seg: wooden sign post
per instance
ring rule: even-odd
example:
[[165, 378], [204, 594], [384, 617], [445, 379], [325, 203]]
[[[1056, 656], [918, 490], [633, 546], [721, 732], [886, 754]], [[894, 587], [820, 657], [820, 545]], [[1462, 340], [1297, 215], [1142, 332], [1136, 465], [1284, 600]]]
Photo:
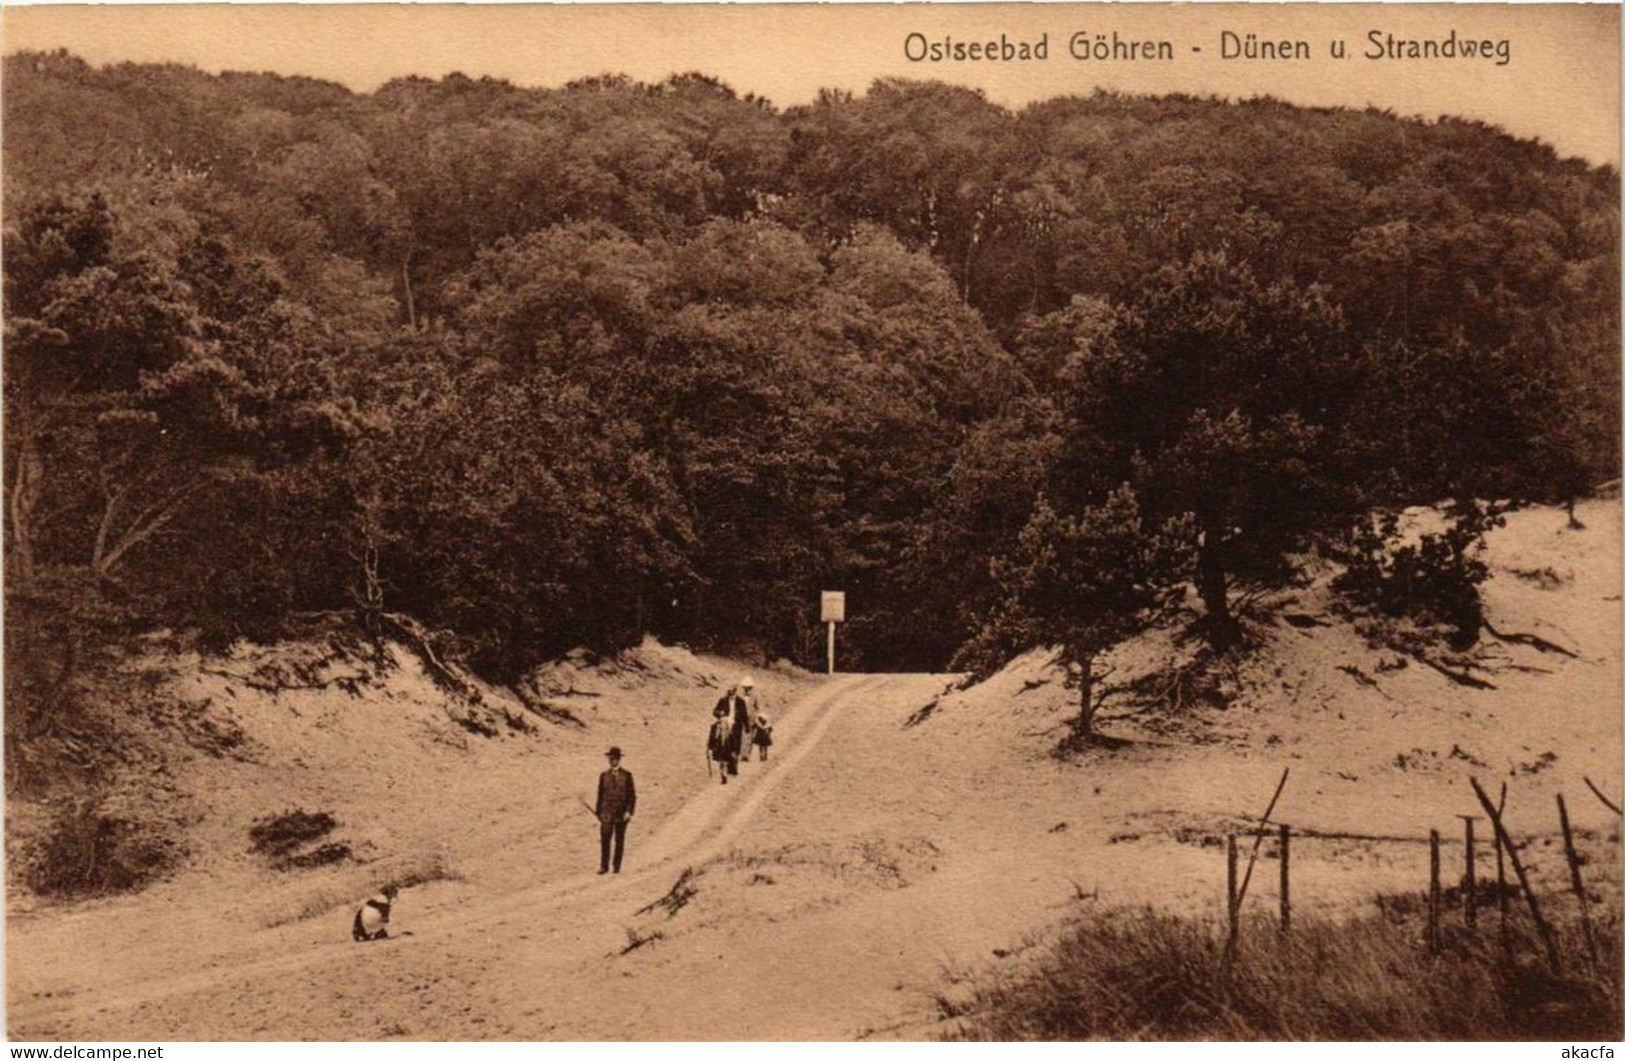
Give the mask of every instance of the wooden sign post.
[[845, 591], [822, 591], [821, 596], [821, 620], [826, 623], [828, 628], [827, 643], [827, 673], [833, 675], [835, 671], [835, 654], [836, 624], [845, 620]]

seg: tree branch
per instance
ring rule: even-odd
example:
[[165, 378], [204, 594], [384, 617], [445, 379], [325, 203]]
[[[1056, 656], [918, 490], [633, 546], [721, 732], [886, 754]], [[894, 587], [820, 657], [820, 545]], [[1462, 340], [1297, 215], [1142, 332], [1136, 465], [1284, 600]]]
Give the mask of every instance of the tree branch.
[[108, 537], [115, 521], [115, 514], [132, 488], [132, 484], [128, 483], [108, 494], [92, 550], [92, 566], [100, 571], [106, 551]]
[[[167, 498], [159, 500], [148, 506], [134, 519], [116, 546], [95, 565], [98, 575], [105, 577], [110, 575], [113, 570], [133, 548], [150, 539], [179, 514], [188, 500], [202, 488], [199, 482], [190, 486]], [[141, 521], [151, 516], [144, 526]]]

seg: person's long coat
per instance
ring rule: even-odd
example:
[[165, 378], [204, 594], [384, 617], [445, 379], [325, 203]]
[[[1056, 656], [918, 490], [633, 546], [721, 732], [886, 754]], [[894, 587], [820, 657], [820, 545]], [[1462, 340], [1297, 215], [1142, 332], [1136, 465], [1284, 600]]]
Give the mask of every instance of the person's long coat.
[[632, 814], [635, 810], [636, 800], [635, 784], [631, 773], [623, 769], [603, 771], [599, 777], [596, 813], [600, 821], [612, 823]]
[[729, 740], [730, 754], [737, 755], [741, 752], [748, 729], [749, 705], [745, 699], [733, 693], [729, 693], [719, 700], [719, 706], [727, 708], [731, 721], [731, 730]]
[[745, 697], [736, 695], [733, 700], [733, 744], [736, 751], [742, 750], [750, 733], [751, 721], [751, 714], [750, 703]]
[[734, 752], [731, 748], [732, 738], [732, 729], [730, 721], [724, 716], [717, 716], [708, 732], [707, 743], [707, 752], [710, 758], [719, 763], [726, 763]]

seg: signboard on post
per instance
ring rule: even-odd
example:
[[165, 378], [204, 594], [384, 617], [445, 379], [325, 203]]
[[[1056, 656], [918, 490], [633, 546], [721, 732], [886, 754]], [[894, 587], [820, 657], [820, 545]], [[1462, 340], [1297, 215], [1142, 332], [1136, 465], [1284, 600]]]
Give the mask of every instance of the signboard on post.
[[827, 624], [827, 673], [833, 676], [835, 659], [835, 636], [836, 624], [845, 620], [845, 591], [821, 591], [821, 620]]

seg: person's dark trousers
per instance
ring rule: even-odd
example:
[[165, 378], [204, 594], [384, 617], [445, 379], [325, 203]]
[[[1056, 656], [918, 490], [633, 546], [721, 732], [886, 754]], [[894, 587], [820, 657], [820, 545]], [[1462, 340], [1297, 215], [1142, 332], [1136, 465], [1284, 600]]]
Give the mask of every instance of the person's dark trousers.
[[[611, 822], [601, 822], [601, 862], [600, 873], [608, 872], [613, 864], [614, 872], [620, 872], [622, 862], [627, 821], [622, 820]], [[613, 863], [611, 850], [613, 839]]]

